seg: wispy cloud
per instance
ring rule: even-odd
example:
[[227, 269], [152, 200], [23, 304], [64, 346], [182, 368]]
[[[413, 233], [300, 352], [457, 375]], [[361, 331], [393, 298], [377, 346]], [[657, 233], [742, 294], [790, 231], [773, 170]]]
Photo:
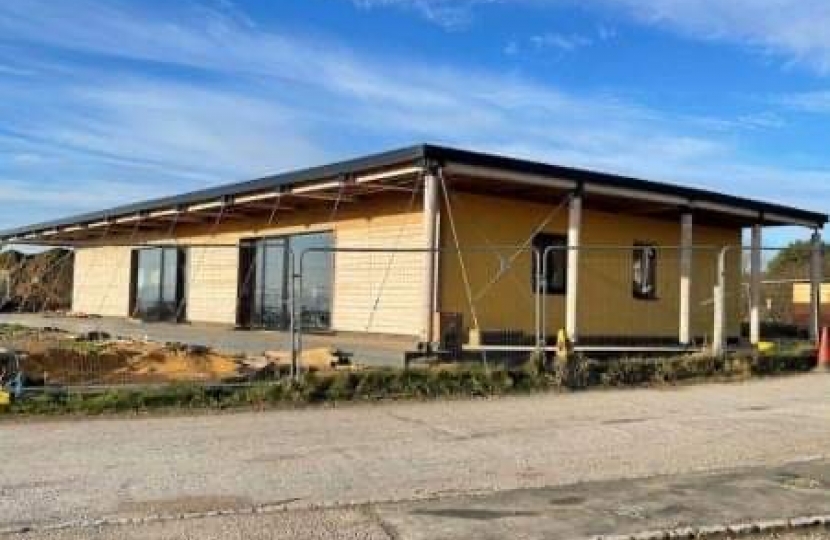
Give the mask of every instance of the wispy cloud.
[[781, 97], [779, 101], [788, 107], [803, 112], [819, 114], [830, 114], [830, 90], [821, 90], [817, 91], [795, 93]]
[[562, 53], [569, 53], [601, 43], [616, 38], [616, 30], [604, 25], [598, 25], [593, 33], [577, 33], [573, 32], [567, 33], [550, 31], [532, 35], [523, 40], [510, 40], [504, 50], [505, 54], [514, 56], [527, 51], [543, 53], [552, 51]]
[[563, 51], [572, 51], [580, 48], [589, 46], [593, 44], [593, 39], [584, 35], [576, 34], [565, 34], [553, 32], [549, 32], [532, 36], [531, 35], [530, 42], [536, 49], [541, 50], [553, 48]]
[[691, 37], [708, 40], [747, 45], [765, 54], [775, 54], [797, 63], [808, 65], [823, 73], [830, 71], [830, 33], [826, 32], [830, 24], [830, 2], [823, 0], [676, 0], [669, 2], [662, 0], [590, 0], [596, 5], [622, 8], [638, 20], [652, 25], [673, 29]]
[[366, 10], [382, 7], [391, 7], [411, 10], [428, 20], [440, 25], [450, 30], [465, 26], [471, 22], [473, 8], [483, 5], [499, 3], [504, 0], [350, 0], [358, 7]]
[[527, 7], [574, 6], [625, 15], [630, 19], [639, 23], [673, 31], [694, 39], [735, 44], [748, 47], [762, 54], [782, 58], [785, 62], [807, 66], [823, 74], [830, 72], [830, 33], [826, 31], [830, 24], [830, 3], [825, 0], [564, 0], [472, 0], [465, 1], [438, 0], [351, 0], [361, 5], [406, 7], [415, 10], [430, 20], [443, 25], [456, 21], [472, 22], [475, 10], [490, 5], [519, 5]]
[[[40, 156], [41, 160], [0, 162], [0, 177], [41, 183], [25, 202], [19, 184], [5, 183], [22, 208], [5, 220], [29, 221], [54, 216], [54, 193], [71, 189], [79, 210], [199, 187], [211, 182], [234, 180], [348, 155], [427, 140], [710, 187], [752, 192], [811, 207], [818, 188], [830, 199], [830, 186], [816, 182], [827, 171], [777, 167], [742, 159], [736, 135], [746, 127], [738, 117], [726, 137], [723, 128], [605, 94], [573, 93], [513, 75], [396, 58], [353, 50], [316, 36], [313, 40], [274, 28], [264, 31], [237, 11], [178, 7], [155, 15], [118, 2], [24, 0], [0, 4], [0, 35], [41, 65], [36, 75], [0, 85], [0, 154]], [[766, 191], [753, 184], [760, 178], [780, 178], [791, 182], [784, 194], [776, 191], [779, 181]], [[38, 43], [35, 52], [23, 46]]]

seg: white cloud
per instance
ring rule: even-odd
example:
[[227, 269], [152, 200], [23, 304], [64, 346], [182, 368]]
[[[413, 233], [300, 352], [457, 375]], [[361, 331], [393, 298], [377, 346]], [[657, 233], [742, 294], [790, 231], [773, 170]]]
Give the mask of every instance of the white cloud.
[[[639, 23], [673, 31], [694, 39], [727, 43], [748, 47], [764, 55], [773, 55], [789, 62], [807, 66], [823, 74], [830, 73], [830, 3], [826, 0], [480, 0], [351, 0], [358, 4], [369, 6], [394, 6], [414, 9], [430, 20], [446, 26], [453, 21], [471, 22], [475, 10], [489, 4], [519, 4], [532, 7], [567, 6], [594, 9], [603, 13], [622, 14]], [[440, 16], [446, 13], [446, 21]]]
[[466, 25], [470, 22], [472, 9], [482, 5], [499, 3], [503, 0], [352, 0], [352, 3], [359, 7], [367, 10], [380, 7], [390, 7], [410, 9], [426, 19], [449, 29], [455, 29]]
[[797, 93], [785, 96], [779, 100], [785, 105], [803, 112], [821, 114], [830, 114], [830, 90], [817, 91]]
[[616, 38], [616, 30], [604, 25], [598, 25], [593, 33], [566, 33], [551, 31], [533, 35], [524, 40], [510, 40], [504, 50], [505, 54], [512, 56], [517, 55], [524, 50], [540, 53], [548, 52], [552, 50], [562, 53], [570, 53]]
[[652, 25], [673, 29], [691, 37], [708, 40], [747, 45], [767, 54], [781, 55], [795, 62], [808, 65], [823, 73], [830, 71], [830, 5], [827, 0], [608, 0], [588, 0], [593, 3], [605, 7], [622, 8], [638, 20]]
[[528, 39], [532, 45], [538, 50], [550, 49], [552, 48], [567, 52], [592, 45], [594, 40], [589, 37], [577, 34], [564, 34], [553, 32], [549, 32], [532, 36]]

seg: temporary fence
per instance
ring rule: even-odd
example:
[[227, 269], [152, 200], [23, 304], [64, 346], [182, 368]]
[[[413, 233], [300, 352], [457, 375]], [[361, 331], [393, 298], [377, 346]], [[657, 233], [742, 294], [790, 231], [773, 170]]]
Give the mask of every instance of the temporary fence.
[[758, 286], [753, 289], [752, 250], [745, 248], [742, 253], [742, 268], [741, 305], [744, 335], [750, 336], [749, 326], [752, 320], [753, 306], [757, 305], [758, 327], [760, 331], [760, 339], [767, 343], [790, 344], [815, 340], [818, 328], [830, 324], [830, 290], [822, 283], [824, 275], [830, 277], [826, 260], [816, 264], [813, 259], [816, 255], [814, 247], [808, 244], [797, 243], [783, 248], [762, 248], [757, 251], [759, 273], [755, 276]]
[[387, 236], [376, 241], [350, 244], [334, 239], [330, 232], [207, 244], [182, 241], [160, 243], [102, 242], [66, 247], [44, 245], [8, 246], [0, 253], [0, 344], [8, 357], [20, 351], [24, 369], [35, 385], [73, 387], [180, 382], [235, 384], [277, 379], [310, 370], [355, 369], [355, 365], [401, 365], [406, 360], [434, 358], [501, 363], [524, 362], [533, 351], [556, 352], [565, 338], [576, 351], [591, 354], [681, 353], [746, 345], [750, 342], [753, 307], [757, 305], [761, 341], [793, 342], [811, 339], [818, 309], [814, 255], [809, 247], [761, 250], [760, 277], [751, 272], [754, 251], [737, 246], [591, 245], [568, 247], [564, 237], [540, 233], [521, 245], [447, 245], [434, 251], [418, 247], [417, 239], [402, 237], [391, 247]]

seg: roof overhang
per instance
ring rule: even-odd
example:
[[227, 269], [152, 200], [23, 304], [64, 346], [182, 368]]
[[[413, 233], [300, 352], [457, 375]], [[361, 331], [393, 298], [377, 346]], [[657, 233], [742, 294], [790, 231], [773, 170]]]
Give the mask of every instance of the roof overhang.
[[794, 225], [815, 228], [822, 228], [829, 219], [825, 214], [715, 192], [593, 171], [431, 145], [421, 145], [336, 163], [193, 192], [177, 196], [156, 199], [0, 232], [0, 241], [7, 243], [70, 242], [100, 237], [102, 229], [117, 235], [149, 230], [162, 234], [176, 223], [195, 223], [247, 217], [276, 209], [283, 211], [301, 210], [311, 201], [356, 201], [364, 196], [386, 191], [412, 191], [415, 179], [431, 168], [440, 167], [450, 182], [463, 188], [510, 196], [524, 196], [535, 199], [563, 192], [577, 191], [585, 195], [587, 205], [614, 211], [631, 211], [631, 201], [637, 201], [643, 212], [670, 215], [687, 211], [698, 213], [707, 221], [735, 226], [764, 225]]

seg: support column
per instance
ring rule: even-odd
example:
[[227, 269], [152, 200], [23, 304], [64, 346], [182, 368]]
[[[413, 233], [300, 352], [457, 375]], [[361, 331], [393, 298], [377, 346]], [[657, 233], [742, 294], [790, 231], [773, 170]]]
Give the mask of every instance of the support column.
[[691, 299], [693, 256], [693, 216], [691, 212], [684, 212], [681, 217], [680, 262], [679, 260], [680, 272], [679, 343], [685, 346], [691, 345]]
[[428, 171], [423, 178], [423, 215], [425, 246], [427, 250], [424, 274], [424, 290], [423, 295], [424, 301], [422, 338], [424, 343], [430, 346], [434, 341], [434, 318], [436, 306], [437, 234], [437, 220], [439, 205], [439, 199], [438, 182], [434, 173]]
[[762, 291], [762, 267], [763, 263], [762, 258], [762, 225], [756, 223], [751, 230], [750, 276], [750, 341], [753, 346], [757, 346], [761, 340], [761, 313]]
[[582, 192], [573, 194], [569, 206], [568, 246], [567, 257], [566, 288], [566, 330], [568, 338], [574, 343], [578, 341], [578, 326], [577, 322], [578, 310], [578, 292], [580, 243], [582, 222]]
[[823, 273], [824, 260], [822, 235], [820, 230], [816, 229], [812, 237], [811, 278], [811, 306], [810, 337], [817, 344], [820, 338], [821, 331], [820, 327], [822, 322], [821, 314], [822, 286], [824, 278]]
[[714, 288], [714, 322], [712, 351], [714, 356], [723, 356], [726, 351], [726, 297], [725, 293], [726, 271], [726, 261], [728, 248], [723, 248], [720, 253], [718, 259], [716, 284]]

